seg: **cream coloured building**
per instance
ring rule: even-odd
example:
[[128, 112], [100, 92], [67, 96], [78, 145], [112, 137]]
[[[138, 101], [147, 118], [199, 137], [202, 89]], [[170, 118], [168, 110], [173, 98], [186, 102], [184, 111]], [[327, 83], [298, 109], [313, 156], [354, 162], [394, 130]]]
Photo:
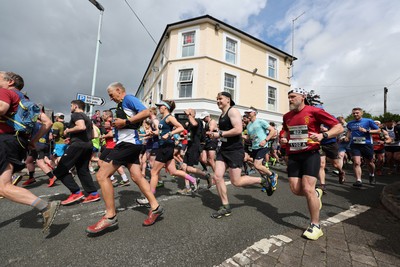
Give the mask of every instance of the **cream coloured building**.
[[167, 25], [144, 75], [136, 95], [140, 99], [149, 107], [163, 99], [173, 99], [177, 106], [174, 112], [177, 116], [188, 108], [195, 108], [198, 116], [202, 111], [208, 111], [214, 118], [221, 113], [216, 104], [216, 97], [219, 91], [229, 91], [234, 99], [237, 108], [243, 113], [248, 107], [253, 106], [259, 110], [258, 117], [281, 124], [282, 115], [288, 111], [287, 93], [290, 86], [290, 71], [291, 63], [294, 58], [290, 55], [252, 36], [208, 15], [191, 19]]

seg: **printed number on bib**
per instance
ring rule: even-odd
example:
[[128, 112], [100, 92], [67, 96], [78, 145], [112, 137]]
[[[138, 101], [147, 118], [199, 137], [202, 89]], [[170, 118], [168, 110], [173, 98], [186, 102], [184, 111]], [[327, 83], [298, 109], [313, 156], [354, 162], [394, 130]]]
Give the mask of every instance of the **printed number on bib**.
[[307, 147], [308, 137], [308, 126], [306, 125], [300, 125], [298, 126], [288, 126], [289, 130], [290, 138], [289, 143], [290, 151], [299, 151], [306, 150], [308, 146]]
[[356, 144], [366, 144], [366, 138], [364, 137], [353, 137], [353, 143]]

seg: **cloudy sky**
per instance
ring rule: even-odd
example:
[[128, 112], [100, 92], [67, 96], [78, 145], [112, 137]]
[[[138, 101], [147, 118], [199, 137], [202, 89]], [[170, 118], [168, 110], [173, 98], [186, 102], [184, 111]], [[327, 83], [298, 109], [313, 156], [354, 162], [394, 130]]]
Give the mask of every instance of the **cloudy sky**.
[[[327, 111], [335, 115], [348, 115], [353, 107], [358, 106], [375, 115], [383, 114], [383, 88], [388, 86], [388, 112], [400, 113], [400, 54], [398, 50], [400, 43], [400, 1], [394, 0], [236, 0], [98, 0], [105, 8], [99, 57], [95, 95], [106, 98], [108, 102], [102, 109], [114, 106], [108, 99], [105, 88], [113, 81], [122, 81], [131, 93], [135, 93], [156, 46], [126, 3], [134, 9], [157, 43], [167, 24], [190, 18], [208, 14], [291, 54], [292, 50], [292, 27], [294, 24], [294, 56], [298, 58], [294, 66], [293, 86], [315, 90], [321, 97]], [[26, 83], [25, 89], [31, 98], [58, 112], [69, 113], [69, 103], [78, 93], [91, 94], [99, 12], [88, 0], [37, 0], [33, 1], [19, 0], [0, 0], [0, 70], [10, 70], [22, 75]]]

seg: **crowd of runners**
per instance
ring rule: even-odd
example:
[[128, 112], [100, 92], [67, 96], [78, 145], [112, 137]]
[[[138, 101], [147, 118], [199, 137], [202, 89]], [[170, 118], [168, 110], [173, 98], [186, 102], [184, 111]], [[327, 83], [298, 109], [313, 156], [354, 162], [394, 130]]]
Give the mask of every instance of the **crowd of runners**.
[[[300, 88], [290, 89], [288, 93], [289, 111], [283, 117], [282, 127], [279, 131], [276, 126], [279, 122], [271, 122], [258, 118], [258, 108], [250, 107], [241, 115], [228, 91], [218, 93], [216, 103], [222, 114], [216, 119], [205, 111], [197, 115], [194, 109], [185, 110], [186, 119], [180, 122], [174, 117], [175, 101], [164, 99], [150, 108], [145, 107], [138, 98], [126, 92], [125, 87], [119, 82], [111, 83], [106, 90], [110, 99], [116, 103], [116, 108], [96, 112], [91, 118], [86, 115], [84, 102], [75, 99], [70, 102], [71, 120], [65, 123], [65, 113], [56, 113], [53, 120], [46, 115], [43, 107], [32, 133], [20, 133], [7, 123], [7, 118], [17, 111], [22, 97], [21, 91], [24, 86], [23, 78], [16, 73], [0, 71], [0, 197], [38, 209], [43, 215], [44, 231], [49, 229], [60, 206], [104, 201], [106, 212], [99, 220], [86, 228], [87, 233], [96, 234], [118, 225], [114, 194], [114, 187], [131, 186], [128, 175], [144, 195], [135, 201], [149, 208], [149, 213], [143, 222], [143, 226], [151, 226], [164, 213], [164, 209], [157, 201], [157, 189], [165, 185], [159, 175], [163, 167], [171, 177], [184, 179], [184, 188], [177, 190], [178, 194], [191, 195], [198, 190], [201, 179], [206, 180], [208, 189], [215, 186], [221, 201], [221, 207], [211, 214], [212, 218], [219, 219], [232, 214], [224, 176], [228, 176], [232, 185], [239, 187], [257, 185], [270, 197], [277, 189], [278, 175], [270, 165], [286, 164], [290, 188], [294, 195], [305, 197], [310, 215], [310, 224], [302, 235], [306, 238], [316, 240], [323, 235], [319, 222], [319, 216], [322, 205], [322, 197], [327, 191], [325, 180], [326, 160], [331, 161], [341, 185], [348, 179], [343, 167], [345, 163], [352, 163], [355, 176], [353, 187], [362, 188], [362, 164], [368, 166], [368, 183], [375, 186], [377, 176], [382, 175], [384, 164], [388, 166], [388, 174], [398, 171], [400, 160], [400, 125], [392, 121], [380, 122], [362, 117], [363, 110], [357, 107], [352, 109], [353, 120], [348, 122], [342, 117], [336, 118], [325, 111], [317, 95]], [[48, 188], [60, 182], [70, 191], [70, 195], [62, 201], [48, 202], [29, 191], [29, 186], [35, 182], [35, 164], [48, 176]], [[27, 174], [20, 173], [26, 167]], [[93, 179], [94, 173], [99, 189]], [[81, 187], [76, 182], [77, 177], [80, 181]]]

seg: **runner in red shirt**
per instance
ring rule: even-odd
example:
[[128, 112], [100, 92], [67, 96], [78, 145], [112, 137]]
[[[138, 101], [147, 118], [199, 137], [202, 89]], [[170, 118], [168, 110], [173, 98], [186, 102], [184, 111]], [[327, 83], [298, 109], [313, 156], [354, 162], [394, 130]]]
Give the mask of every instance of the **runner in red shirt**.
[[[338, 136], [343, 131], [343, 127], [333, 116], [321, 109], [311, 106], [305, 105], [305, 97], [307, 93], [304, 89], [296, 88], [288, 92], [290, 111], [283, 116], [283, 129], [285, 132], [282, 136], [281, 143], [288, 145], [287, 151], [289, 156], [288, 163], [288, 174], [291, 191], [296, 195], [306, 197], [309, 211], [311, 216], [311, 224], [303, 234], [306, 239], [317, 240], [323, 233], [319, 224], [319, 211], [322, 206], [321, 198], [323, 190], [315, 188], [320, 166], [320, 157], [319, 153], [320, 143], [322, 139]], [[320, 133], [320, 127], [321, 123], [330, 128], [327, 132]]]

